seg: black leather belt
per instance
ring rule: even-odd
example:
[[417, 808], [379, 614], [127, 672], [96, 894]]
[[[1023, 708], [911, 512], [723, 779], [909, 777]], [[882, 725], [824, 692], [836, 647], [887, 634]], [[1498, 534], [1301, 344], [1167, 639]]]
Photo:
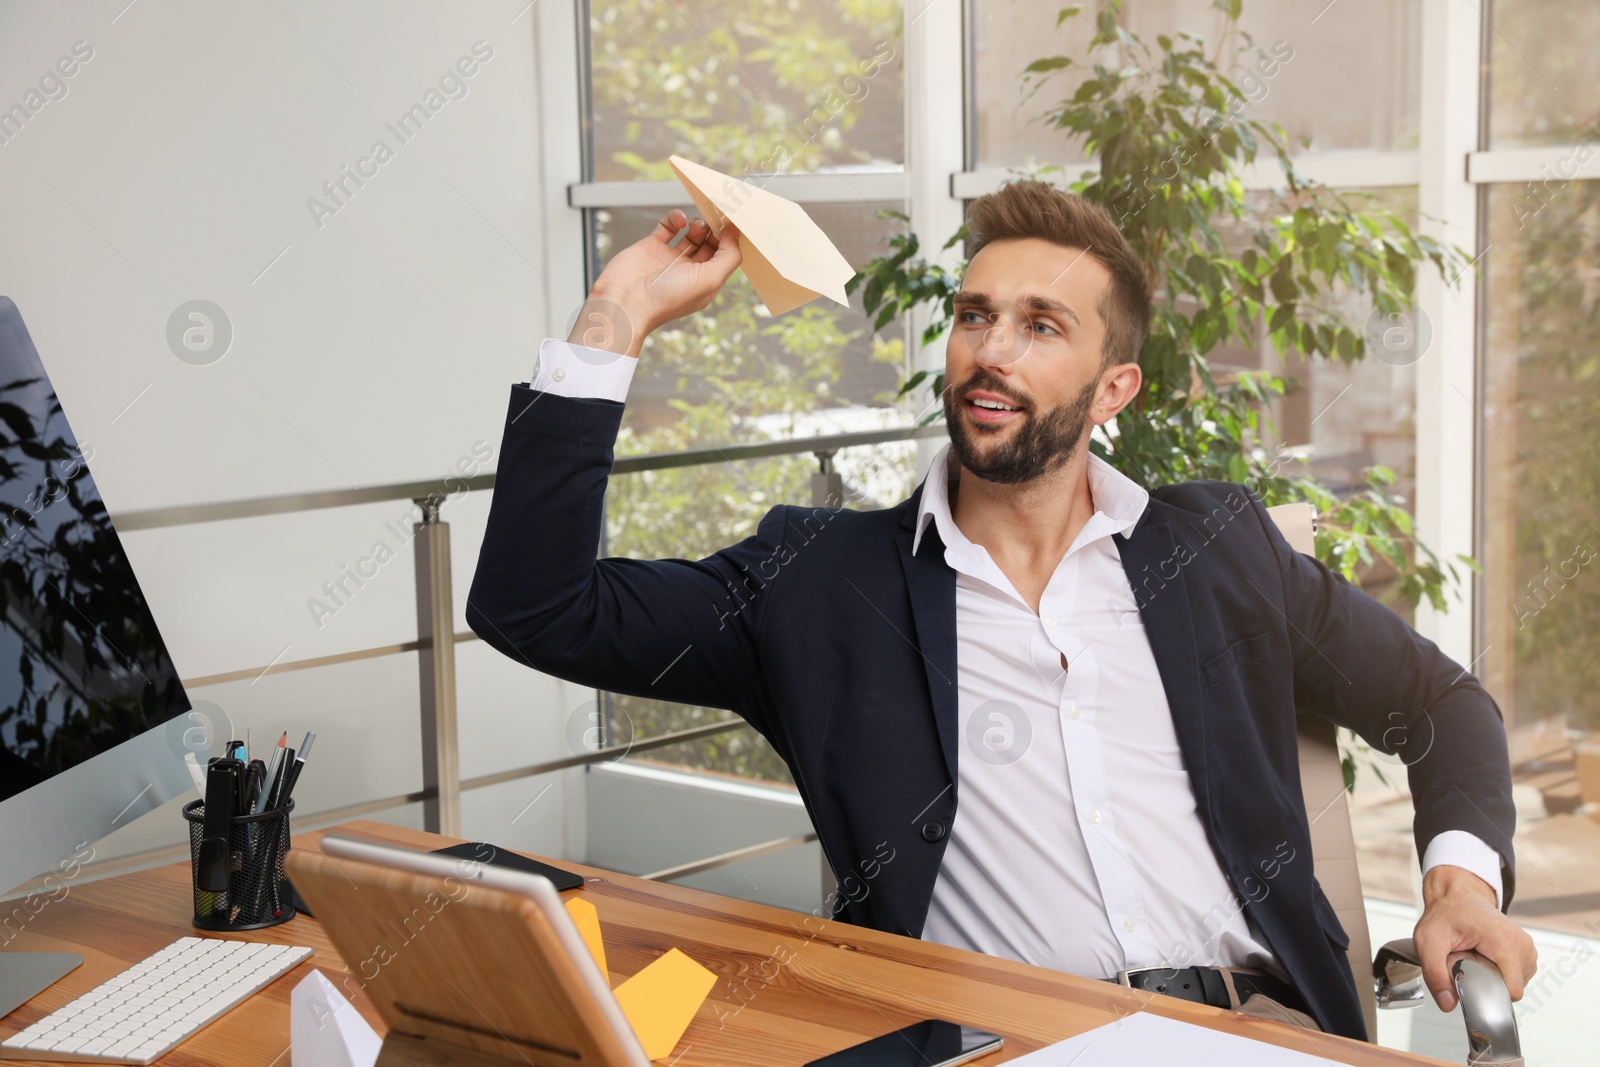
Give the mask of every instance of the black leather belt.
[[[1158, 966], [1123, 971], [1110, 981], [1133, 988], [1172, 996], [1189, 1001], [1226, 1009], [1232, 1006], [1222, 974], [1216, 967], [1196, 966], [1185, 968], [1171, 968]], [[1241, 1004], [1254, 994], [1260, 993], [1289, 1008], [1310, 1015], [1310, 1010], [1303, 999], [1291, 985], [1271, 975], [1244, 973], [1234, 970], [1231, 975]]]

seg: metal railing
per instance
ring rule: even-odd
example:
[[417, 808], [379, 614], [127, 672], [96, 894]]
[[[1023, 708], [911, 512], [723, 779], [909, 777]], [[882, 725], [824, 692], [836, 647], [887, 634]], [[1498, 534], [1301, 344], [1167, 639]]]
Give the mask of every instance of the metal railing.
[[[184, 679], [189, 689], [399, 654], [418, 653], [423, 761], [422, 789], [329, 809], [296, 820], [298, 826], [311, 830], [412, 803], [423, 803], [426, 829], [460, 837], [460, 795], [466, 791], [620, 758], [616, 748], [604, 748], [463, 780], [459, 768], [455, 663], [455, 645], [477, 639], [472, 632], [454, 632], [449, 524], [440, 518], [441, 497], [437, 480], [137, 510], [112, 516], [119, 532], [141, 531], [410, 499], [421, 509], [421, 520], [414, 524], [417, 635], [416, 640]], [[611, 471], [616, 475], [803, 454], [815, 455], [819, 468], [812, 478], [812, 506], [835, 505], [844, 500], [843, 479], [832, 463], [837, 452], [848, 448], [944, 437], [944, 423], [708, 447], [618, 458]], [[652, 873], [647, 878], [669, 880], [814, 841], [815, 833], [773, 840]], [[628, 755], [749, 727], [743, 719], [729, 719], [629, 742]], [[160, 859], [167, 851], [186, 855], [186, 849], [164, 849], [107, 862], [102, 873]], [[493, 489], [496, 476], [491, 473], [463, 479], [466, 492]]]

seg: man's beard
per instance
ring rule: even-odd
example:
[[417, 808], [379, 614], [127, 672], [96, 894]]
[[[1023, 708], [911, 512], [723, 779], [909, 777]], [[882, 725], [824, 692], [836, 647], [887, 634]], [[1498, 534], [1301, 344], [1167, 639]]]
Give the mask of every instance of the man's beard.
[[1011, 441], [983, 456], [974, 445], [973, 429], [966, 416], [964, 396], [969, 389], [984, 388], [1011, 399], [1016, 399], [997, 375], [980, 366], [958, 389], [946, 389], [943, 404], [954, 454], [963, 467], [983, 480], [1001, 484], [1022, 484], [1044, 476], [1061, 466], [1075, 450], [1089, 425], [1088, 414], [1099, 382], [1091, 381], [1079, 395], [1041, 417], [1036, 415], [1032, 404], [1018, 401], [1023, 422]]

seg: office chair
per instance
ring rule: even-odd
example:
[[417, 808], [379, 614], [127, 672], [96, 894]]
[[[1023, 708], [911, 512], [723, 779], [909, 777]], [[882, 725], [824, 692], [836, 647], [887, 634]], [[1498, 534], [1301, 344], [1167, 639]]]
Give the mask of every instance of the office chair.
[[[1416, 1007], [1429, 997], [1411, 939], [1390, 941], [1373, 958], [1335, 727], [1320, 716], [1301, 712], [1297, 717], [1302, 791], [1310, 825], [1315, 875], [1349, 936], [1348, 959], [1362, 997], [1370, 1039], [1376, 1041], [1376, 1008]], [[1519, 1038], [1509, 993], [1496, 967], [1487, 959], [1476, 957], [1456, 961], [1452, 971], [1469, 1043], [1468, 1062], [1481, 1067], [1523, 1067]], [[1267, 509], [1292, 548], [1307, 555], [1314, 554], [1315, 510], [1309, 503], [1292, 503]]]

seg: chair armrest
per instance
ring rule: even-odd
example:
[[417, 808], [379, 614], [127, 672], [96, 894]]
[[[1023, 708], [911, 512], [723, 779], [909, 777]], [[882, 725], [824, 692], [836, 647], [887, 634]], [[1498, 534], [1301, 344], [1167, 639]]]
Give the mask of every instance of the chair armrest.
[[[1452, 975], [1468, 1036], [1468, 1063], [1482, 1067], [1523, 1067], [1519, 1035], [1510, 997], [1501, 974], [1491, 961], [1475, 953], [1456, 959], [1452, 966]], [[1414, 1007], [1428, 997], [1413, 939], [1399, 939], [1383, 945], [1372, 963], [1378, 1008]]]

